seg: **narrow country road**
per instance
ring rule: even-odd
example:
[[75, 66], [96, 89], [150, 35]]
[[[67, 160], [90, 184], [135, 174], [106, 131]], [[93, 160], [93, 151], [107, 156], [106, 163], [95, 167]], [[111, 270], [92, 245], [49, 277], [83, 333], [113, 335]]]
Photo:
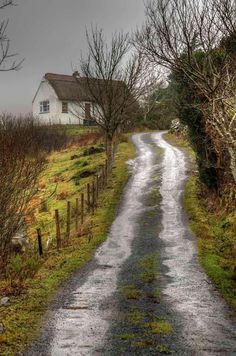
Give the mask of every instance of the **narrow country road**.
[[50, 307], [48, 320], [42, 328], [39, 338], [26, 352], [25, 356], [41, 355], [46, 356], [109, 355], [158, 355], [174, 353], [181, 356], [188, 355], [236, 355], [236, 317], [220, 296], [200, 266], [197, 257], [196, 240], [189, 229], [188, 220], [183, 209], [182, 198], [188, 164], [183, 152], [164, 141], [163, 133], [134, 134], [133, 140], [137, 148], [137, 158], [131, 163], [132, 175], [125, 189], [117, 215], [112, 226], [107, 240], [97, 251], [93, 259], [86, 267], [79, 271], [63, 287]]

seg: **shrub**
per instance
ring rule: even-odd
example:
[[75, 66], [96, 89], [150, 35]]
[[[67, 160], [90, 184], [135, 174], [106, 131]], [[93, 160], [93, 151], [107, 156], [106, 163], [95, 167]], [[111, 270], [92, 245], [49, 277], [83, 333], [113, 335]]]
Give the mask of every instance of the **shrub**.
[[55, 127], [41, 126], [30, 116], [26, 117], [16, 117], [6, 114], [0, 117], [0, 184], [1, 188], [0, 193], [0, 271], [4, 273], [5, 267], [11, 251], [10, 247], [12, 237], [17, 233], [24, 223], [25, 215], [30, 214], [30, 203], [37, 192], [38, 177], [44, 168], [46, 161], [45, 157], [47, 153], [55, 149], [60, 149], [65, 147], [70, 141], [70, 139], [63, 130]]
[[13, 293], [16, 294], [20, 293], [22, 288], [24, 288], [27, 278], [31, 278], [35, 275], [39, 268], [41, 263], [40, 258], [35, 255], [30, 255], [22, 254], [24, 255], [16, 254], [18, 255], [13, 255], [9, 260], [7, 267], [6, 274], [7, 279], [10, 288], [8, 288], [9, 293]]

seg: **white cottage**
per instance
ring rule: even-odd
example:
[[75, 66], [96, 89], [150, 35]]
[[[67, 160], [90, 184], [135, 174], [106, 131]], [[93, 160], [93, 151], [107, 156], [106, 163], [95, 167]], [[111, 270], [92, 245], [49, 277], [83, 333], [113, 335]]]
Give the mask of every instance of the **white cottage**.
[[92, 117], [93, 111], [93, 103], [86, 87], [84, 84], [86, 79], [78, 77], [78, 73], [74, 73], [72, 76], [59, 74], [47, 73], [43, 78], [36, 93], [32, 103], [33, 109], [33, 116], [38, 118], [39, 122], [45, 124], [75, 124], [90, 125], [95, 124]]

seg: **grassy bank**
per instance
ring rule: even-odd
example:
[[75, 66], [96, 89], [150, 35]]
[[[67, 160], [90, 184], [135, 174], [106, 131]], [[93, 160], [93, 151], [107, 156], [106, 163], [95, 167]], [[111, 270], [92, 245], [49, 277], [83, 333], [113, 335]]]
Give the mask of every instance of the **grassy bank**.
[[191, 221], [191, 227], [198, 238], [198, 245], [200, 260], [209, 276], [215, 283], [226, 300], [236, 309], [236, 264], [235, 260], [236, 232], [236, 211], [219, 211], [217, 205], [214, 211], [209, 212], [205, 200], [201, 194], [200, 186], [196, 177], [191, 177], [188, 181], [185, 192], [185, 205]]
[[[55, 250], [48, 255], [38, 261], [40, 267], [34, 277], [26, 280], [23, 291], [20, 295], [10, 297], [10, 303], [8, 306], [0, 307], [0, 322], [4, 328], [4, 332], [0, 333], [0, 356], [6, 356], [15, 355], [20, 351], [34, 338], [46, 312], [48, 304], [55, 294], [55, 292], [59, 287], [76, 269], [80, 268], [91, 259], [95, 250], [106, 238], [108, 230], [114, 218], [122, 190], [127, 180], [129, 175], [126, 161], [134, 156], [134, 148], [131, 142], [123, 142], [119, 146], [116, 156], [112, 173], [108, 182], [108, 186], [100, 196], [98, 203], [98, 208], [94, 216], [87, 219], [86, 224], [92, 226], [92, 233], [89, 237], [85, 235], [78, 238], [74, 236], [69, 247], [66, 248], [59, 252]], [[75, 174], [67, 165], [74, 164], [73, 160], [68, 160], [68, 154], [71, 158], [72, 151], [70, 150], [50, 158], [50, 163], [45, 174], [45, 190], [50, 189], [50, 184], [47, 188], [47, 179], [55, 178], [55, 171], [62, 169], [64, 160], [65, 165], [63, 174], [68, 175], [65, 180], [71, 182], [72, 186], [67, 185], [64, 189], [68, 190], [69, 197], [74, 194], [75, 180], [69, 178]], [[60, 200], [54, 199], [50, 202], [50, 208], [55, 208], [56, 204], [60, 204]], [[86, 179], [79, 182], [81, 188], [86, 183]], [[102, 156], [96, 156], [96, 166], [98, 163]], [[50, 210], [49, 210], [44, 213], [46, 219]], [[39, 212], [38, 218], [44, 219]], [[49, 173], [55, 169], [51, 177]], [[60, 184], [66, 184], [64, 180]]]
[[[200, 261], [209, 276], [214, 282], [225, 299], [236, 309], [236, 211], [233, 206], [230, 208], [222, 203], [221, 199], [205, 189], [204, 190], [196, 176], [190, 176], [185, 189], [185, 206], [190, 219], [191, 227], [198, 239], [198, 249]], [[191, 153], [191, 149], [184, 139], [168, 134], [166, 137], [170, 142], [188, 151], [187, 154]]]

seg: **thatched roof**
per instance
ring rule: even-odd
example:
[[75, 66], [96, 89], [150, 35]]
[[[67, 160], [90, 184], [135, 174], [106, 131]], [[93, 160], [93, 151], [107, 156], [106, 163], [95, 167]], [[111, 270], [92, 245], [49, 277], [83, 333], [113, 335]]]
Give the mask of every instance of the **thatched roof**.
[[[65, 75], [50, 73], [45, 74], [44, 78], [50, 83], [57, 95], [60, 100], [71, 101], [81, 101], [79, 102], [87, 101], [91, 102], [98, 101], [94, 98], [98, 98], [106, 100], [107, 92], [114, 88], [113, 95], [119, 104], [127, 93], [126, 94], [127, 89], [126, 84], [122, 81], [117, 80], [107, 81], [101, 80], [103, 79], [81, 77], [77, 71], [72, 75]], [[132, 96], [130, 96], [130, 100], [133, 100]], [[100, 98], [103, 97], [103, 99]]]
[[92, 101], [91, 95], [89, 93], [88, 89], [86, 89], [87, 85], [85, 85], [86, 81], [86, 78], [77, 78], [74, 76], [64, 75], [51, 73], [47, 73], [44, 77], [51, 85], [55, 91], [57, 95], [60, 100], [79, 101]]

